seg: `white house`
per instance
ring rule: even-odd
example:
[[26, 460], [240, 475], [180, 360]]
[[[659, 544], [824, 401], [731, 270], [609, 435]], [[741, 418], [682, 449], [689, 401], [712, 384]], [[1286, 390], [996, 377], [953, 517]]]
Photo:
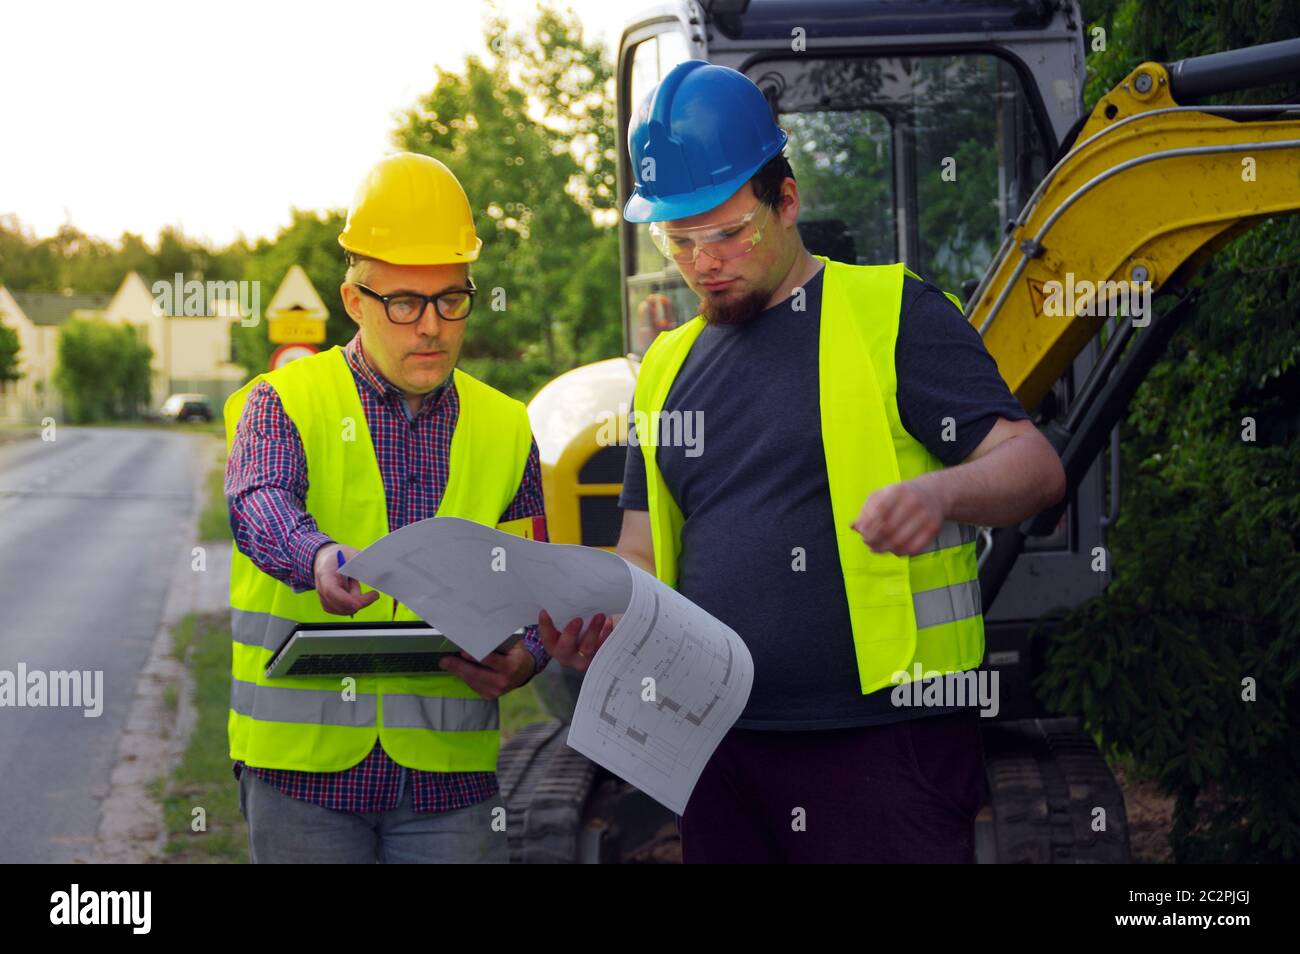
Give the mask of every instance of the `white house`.
[[[104, 309], [103, 314], [108, 321], [131, 324], [141, 328], [153, 353], [152, 405], [156, 408], [172, 393], [189, 392], [206, 394], [217, 412], [227, 397], [241, 386], [248, 376], [244, 368], [234, 362], [233, 328], [240, 320], [238, 302], [204, 294], [202, 315], [171, 314], [186, 309], [161, 307], [154, 291], [155, 281], [147, 282], [133, 271], [127, 275]], [[173, 280], [163, 279], [169, 286]]]
[[57, 358], [58, 334], [63, 323], [71, 318], [101, 317], [110, 297], [106, 295], [36, 292], [12, 292], [0, 284], [0, 323], [15, 331], [19, 340], [18, 367], [21, 377], [16, 381], [0, 382], [0, 420], [17, 421], [38, 421], [47, 415], [58, 419], [62, 413], [62, 399], [53, 381]]
[[[38, 421], [45, 416], [61, 417], [63, 403], [53, 381], [57, 360], [58, 335], [62, 325], [72, 318], [98, 318], [137, 327], [153, 352], [150, 406], [158, 409], [170, 394], [184, 392], [205, 394], [218, 414], [225, 399], [248, 379], [247, 371], [234, 360], [234, 329], [244, 315], [257, 312], [261, 306], [242, 302], [233, 293], [236, 283], [208, 282], [187, 284], [176, 278], [148, 281], [130, 271], [112, 296], [11, 292], [0, 284], [0, 322], [17, 331], [20, 347], [19, 360], [20, 380], [0, 385], [0, 420]], [[305, 272], [295, 265], [268, 306], [267, 318], [304, 317], [322, 325], [327, 312]], [[178, 284], [196, 294], [179, 294]], [[291, 340], [320, 341], [319, 336]]]

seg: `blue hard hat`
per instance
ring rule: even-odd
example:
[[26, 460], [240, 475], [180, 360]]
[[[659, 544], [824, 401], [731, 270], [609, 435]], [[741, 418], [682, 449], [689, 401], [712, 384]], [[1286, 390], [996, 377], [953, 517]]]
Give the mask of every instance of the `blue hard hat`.
[[691, 59], [673, 68], [642, 101], [629, 123], [628, 146], [636, 185], [623, 210], [625, 220], [640, 223], [684, 218], [708, 210], [726, 201], [787, 144], [787, 134], [777, 126], [763, 92], [739, 71]]

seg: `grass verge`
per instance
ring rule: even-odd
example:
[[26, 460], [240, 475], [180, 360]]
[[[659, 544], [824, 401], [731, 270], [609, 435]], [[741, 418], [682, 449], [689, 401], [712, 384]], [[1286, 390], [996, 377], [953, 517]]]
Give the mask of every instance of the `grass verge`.
[[[182, 621], [175, 634], [174, 654], [186, 664], [193, 680], [197, 718], [181, 759], [171, 774], [162, 799], [166, 835], [164, 861], [182, 863], [239, 863], [247, 859], [247, 829], [238, 807], [238, 790], [228, 755], [226, 719], [230, 688], [231, 640], [227, 613], [191, 614]], [[193, 830], [200, 816], [196, 810], [201, 809], [204, 830]]]
[[227, 455], [223, 444], [219, 458], [213, 465], [207, 476], [205, 505], [199, 519], [198, 534], [201, 541], [220, 540], [232, 540], [228, 505], [224, 492], [224, 478]]

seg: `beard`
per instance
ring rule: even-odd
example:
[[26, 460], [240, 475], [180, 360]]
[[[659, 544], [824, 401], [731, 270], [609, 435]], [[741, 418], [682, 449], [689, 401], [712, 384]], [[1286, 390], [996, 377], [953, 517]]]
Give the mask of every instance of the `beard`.
[[699, 304], [700, 313], [709, 324], [734, 326], [747, 323], [764, 310], [771, 293], [757, 290], [737, 296], [703, 296]]

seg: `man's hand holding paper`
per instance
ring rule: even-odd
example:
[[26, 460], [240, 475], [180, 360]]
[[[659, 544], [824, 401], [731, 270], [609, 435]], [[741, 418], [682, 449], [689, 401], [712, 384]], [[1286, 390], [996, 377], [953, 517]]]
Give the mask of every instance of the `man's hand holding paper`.
[[586, 671], [596, 653], [609, 637], [622, 615], [597, 613], [584, 628], [582, 618], [571, 619], [561, 631], [544, 608], [538, 616], [539, 634], [547, 654], [562, 664], [580, 671]]

